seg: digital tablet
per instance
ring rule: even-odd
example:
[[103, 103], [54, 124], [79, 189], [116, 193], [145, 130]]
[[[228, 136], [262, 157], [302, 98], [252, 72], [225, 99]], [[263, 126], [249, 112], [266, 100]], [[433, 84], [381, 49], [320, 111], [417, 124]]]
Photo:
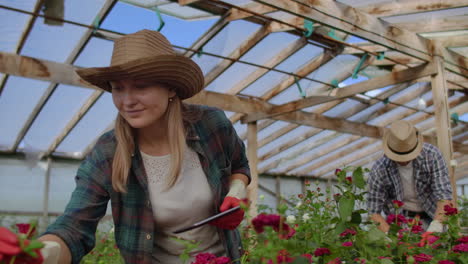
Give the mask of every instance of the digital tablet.
[[236, 206], [218, 214], [216, 214], [198, 222], [190, 226], [186, 227], [174, 231], [172, 232], [176, 234], [188, 231], [206, 224], [212, 221], [224, 216], [232, 213], [238, 210], [240, 210], [240, 206]]

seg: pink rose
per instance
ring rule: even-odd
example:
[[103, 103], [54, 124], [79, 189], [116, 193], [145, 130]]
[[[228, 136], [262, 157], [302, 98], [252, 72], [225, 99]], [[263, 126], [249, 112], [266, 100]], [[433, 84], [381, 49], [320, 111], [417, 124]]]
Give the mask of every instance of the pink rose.
[[466, 243], [468, 243], [468, 236], [464, 236], [458, 239], [457, 238], [457, 242]]
[[456, 264], [452, 261], [448, 260], [442, 260], [438, 261], [438, 264]]

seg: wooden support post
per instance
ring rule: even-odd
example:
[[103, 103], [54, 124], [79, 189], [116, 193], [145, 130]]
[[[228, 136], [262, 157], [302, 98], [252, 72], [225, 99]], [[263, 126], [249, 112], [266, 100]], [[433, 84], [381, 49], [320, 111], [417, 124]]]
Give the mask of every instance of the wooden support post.
[[275, 193], [276, 199], [276, 207], [278, 208], [282, 201], [281, 188], [281, 178], [278, 174], [275, 178], [275, 189], [276, 195]]
[[50, 179], [50, 175], [52, 159], [49, 157], [47, 160], [46, 166], [44, 186], [43, 202], [42, 219], [40, 227], [40, 232], [44, 232], [46, 229], [49, 223], [48, 224], [49, 208], [49, 199]]
[[249, 161], [249, 165], [251, 174], [251, 182], [248, 187], [248, 198], [251, 203], [250, 205], [249, 216], [253, 219], [257, 214], [258, 189], [259, 181], [258, 183], [257, 162], [257, 122], [248, 123], [247, 148], [247, 156]]
[[[453, 149], [451, 133], [451, 127], [449, 113], [447, 89], [444, 67], [444, 61], [442, 56], [441, 58], [442, 51], [433, 57], [433, 61], [436, 65], [437, 69], [437, 73], [431, 77], [431, 81], [434, 105], [435, 105], [435, 114], [437, 137], [437, 144], [443, 155], [446, 160], [453, 192], [453, 198], [455, 205], [457, 197], [454, 168], [450, 165], [451, 163], [453, 153]], [[439, 48], [440, 51], [443, 48]]]

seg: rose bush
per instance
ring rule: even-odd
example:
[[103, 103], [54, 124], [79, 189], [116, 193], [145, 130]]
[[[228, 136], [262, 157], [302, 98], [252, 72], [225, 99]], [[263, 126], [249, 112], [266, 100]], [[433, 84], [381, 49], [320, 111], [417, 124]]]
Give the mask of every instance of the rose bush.
[[305, 193], [296, 196], [297, 206], [289, 206], [285, 203], [279, 205], [276, 213], [264, 213], [269, 209], [262, 206], [258, 208], [265, 210], [253, 219], [248, 219], [248, 224], [242, 230], [243, 244], [246, 251], [240, 262], [245, 263], [310, 263], [331, 264], [335, 263], [358, 264], [390, 264], [394, 263], [415, 264], [421, 263], [428, 264], [455, 264], [468, 263], [468, 237], [461, 234], [460, 223], [460, 211], [452, 205], [444, 207], [446, 218], [447, 231], [442, 233], [426, 233], [422, 228], [421, 223], [418, 218], [411, 219], [403, 216], [400, 212], [403, 205], [401, 201], [393, 201], [394, 213], [387, 216], [387, 221], [391, 227], [388, 234], [381, 232], [374, 223], [366, 220], [367, 214], [364, 197], [366, 185], [363, 175], [369, 171], [359, 167], [339, 169], [335, 171], [339, 182], [335, 187], [337, 191], [334, 195], [329, 189], [324, 192], [319, 188], [312, 188], [310, 182], [305, 181], [308, 189]]

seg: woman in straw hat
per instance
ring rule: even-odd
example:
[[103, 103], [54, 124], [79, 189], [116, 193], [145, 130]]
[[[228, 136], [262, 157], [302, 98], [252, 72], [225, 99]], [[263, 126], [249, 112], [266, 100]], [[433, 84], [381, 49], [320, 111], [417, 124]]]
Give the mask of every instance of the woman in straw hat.
[[[109, 198], [111, 203], [117, 245], [126, 263], [181, 263], [179, 256], [186, 248], [174, 239], [173, 231], [190, 225], [214, 214], [239, 205], [240, 200], [246, 198], [246, 186], [251, 179], [244, 145], [222, 110], [203, 106], [187, 105], [181, 101], [193, 96], [203, 89], [204, 81], [202, 71], [191, 59], [175, 53], [169, 41], [157, 31], [143, 30], [123, 37], [115, 41], [110, 67], [81, 69], [76, 71], [84, 80], [112, 94], [113, 101], [119, 113], [115, 123], [115, 129], [102, 135], [77, 172], [75, 189], [63, 215], [49, 227], [41, 240], [60, 246], [60, 263], [79, 263], [80, 259], [94, 247], [96, 226], [105, 213]], [[244, 213], [240, 210], [216, 222], [176, 235], [179, 239], [199, 242], [196, 252], [209, 252], [219, 256], [227, 256], [234, 260], [240, 257], [241, 246], [239, 233], [235, 229], [242, 220]]]
[[396, 200], [403, 202], [403, 215], [412, 218], [418, 215], [426, 227], [428, 232], [443, 232], [442, 223], [444, 219], [443, 209], [445, 205], [450, 203], [452, 198], [452, 190], [445, 161], [440, 151], [434, 146], [424, 142], [421, 133], [408, 121], [401, 120], [393, 123], [386, 132], [383, 139], [384, 156], [375, 162], [368, 180], [368, 210], [372, 220], [379, 224], [379, 229], [385, 232], [389, 231], [389, 225], [382, 216], [380, 212], [384, 211], [386, 215], [395, 214], [392, 202]]

